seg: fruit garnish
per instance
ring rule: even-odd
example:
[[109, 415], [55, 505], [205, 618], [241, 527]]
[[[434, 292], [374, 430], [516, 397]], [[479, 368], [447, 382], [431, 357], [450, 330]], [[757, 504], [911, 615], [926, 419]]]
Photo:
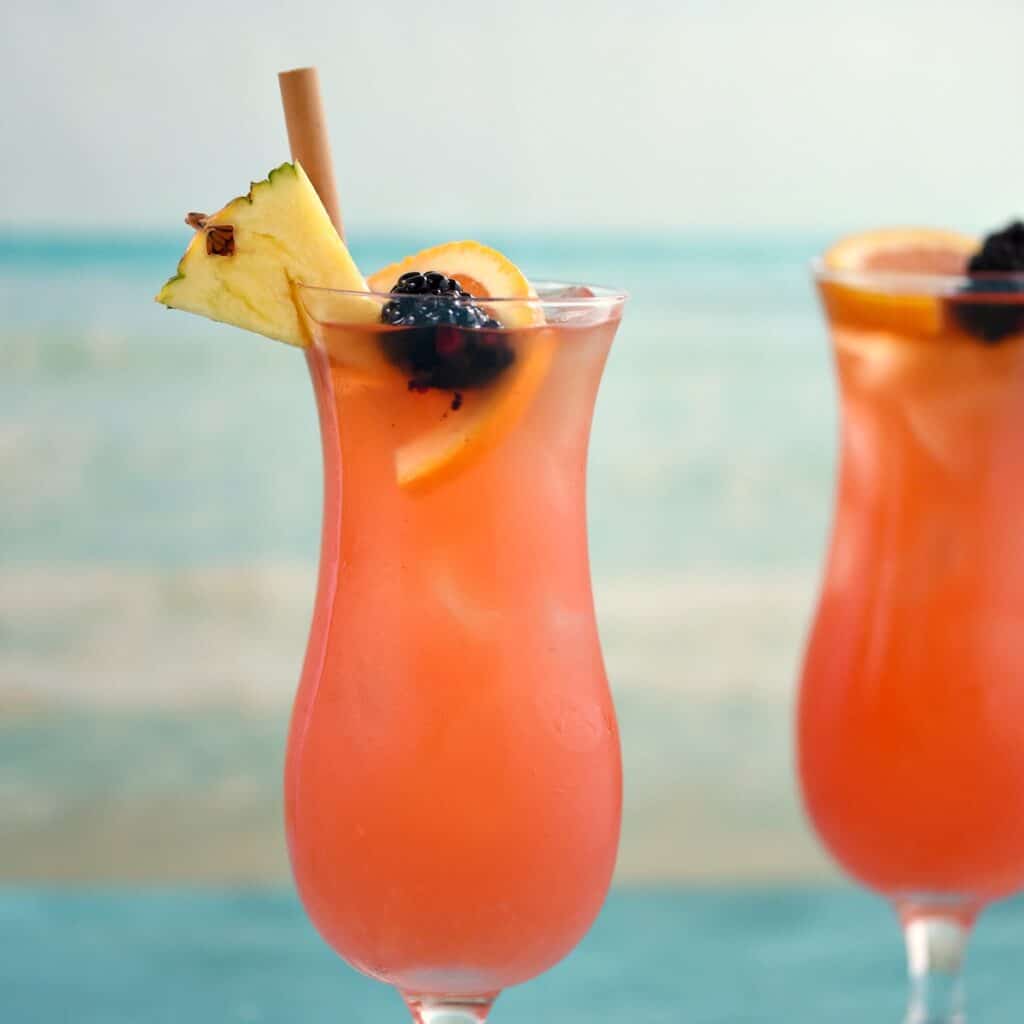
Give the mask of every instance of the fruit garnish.
[[459, 282], [437, 271], [404, 273], [391, 288], [392, 297], [382, 308], [381, 321], [391, 326], [415, 328], [384, 334], [381, 343], [388, 359], [408, 375], [410, 388], [421, 391], [433, 388], [452, 390], [479, 388], [488, 385], [515, 361], [515, 351], [499, 328], [499, 323], [476, 304]]
[[[535, 293], [523, 273], [501, 253], [475, 242], [453, 242], [419, 252], [372, 275], [367, 281], [374, 291], [393, 294], [380, 314], [385, 322], [415, 325], [384, 332], [390, 358], [409, 372], [411, 387], [442, 387], [455, 391], [449, 415], [434, 428], [400, 447], [396, 453], [396, 472], [400, 486], [411, 488], [427, 487], [453, 477], [502, 440], [529, 407], [546, 376], [555, 352], [554, 334], [543, 329], [543, 314], [536, 302], [507, 300], [535, 298]], [[502, 299], [489, 305], [486, 299]]]
[[[367, 291], [367, 286], [300, 164], [284, 164], [269, 173], [267, 180], [252, 184], [249, 194], [233, 200], [213, 215], [189, 214], [186, 220], [197, 232], [179, 263], [176, 275], [167, 281], [155, 299], [160, 303], [243, 328], [289, 344], [306, 347], [312, 339], [296, 295], [296, 283], [360, 292]], [[372, 299], [353, 298], [345, 318], [355, 322], [372, 322], [379, 317], [380, 304]]]
[[[518, 267], [497, 250], [473, 241], [457, 241], [429, 248], [379, 270], [366, 281], [373, 292], [388, 292], [396, 281], [409, 273], [430, 270], [455, 280], [468, 294], [476, 298], [496, 298], [511, 299], [532, 297], [536, 294]], [[501, 302], [499, 311], [491, 311], [505, 328], [531, 325], [537, 321], [538, 312], [532, 303]]]
[[404, 488], [425, 489], [455, 477], [501, 441], [527, 411], [544, 381], [554, 355], [556, 340], [551, 329], [541, 327], [521, 332], [517, 338], [517, 359], [513, 367], [490, 388], [474, 392], [456, 392], [453, 398], [450, 415], [435, 428], [398, 448], [395, 458], [398, 483]]
[[[389, 291], [391, 295], [405, 296], [388, 301], [382, 309], [381, 321], [394, 326], [421, 326], [443, 324], [467, 327], [498, 327], [498, 323], [472, 302], [473, 296], [455, 279], [435, 271], [420, 272], [412, 271], [402, 275]], [[440, 303], [433, 300], [440, 296], [452, 301]]]
[[970, 274], [991, 272], [1008, 273], [1017, 273], [1024, 272], [1024, 223], [1016, 220], [1002, 230], [992, 233], [985, 237], [981, 247], [969, 260], [967, 269]]
[[[953, 302], [955, 316], [963, 328], [983, 342], [993, 344], [1024, 329], [1024, 301], [1008, 297], [1024, 291], [1024, 223], [1017, 221], [986, 237], [981, 247], [968, 261], [967, 272], [972, 280], [961, 290], [963, 295], [1008, 296], [1006, 301], [980, 301], [976, 298]], [[995, 276], [994, 275], [1021, 274], [1018, 279]]]
[[927, 228], [883, 228], [848, 236], [836, 243], [825, 253], [824, 262], [827, 269], [839, 271], [885, 272], [921, 274], [943, 274], [954, 275], [962, 273], [969, 258], [978, 248], [977, 240], [970, 236], [946, 230]]
[[[851, 323], [864, 328], [927, 336], [940, 334], [945, 324], [944, 305], [940, 296], [910, 289], [889, 291], [876, 286], [868, 279], [857, 281], [858, 274], [960, 275], [964, 273], [968, 260], [978, 247], [977, 239], [951, 231], [923, 228], [888, 228], [848, 236], [831, 247], [824, 255], [823, 264], [826, 274], [822, 284], [822, 294], [830, 315], [835, 321]], [[829, 280], [828, 271], [839, 276]]]

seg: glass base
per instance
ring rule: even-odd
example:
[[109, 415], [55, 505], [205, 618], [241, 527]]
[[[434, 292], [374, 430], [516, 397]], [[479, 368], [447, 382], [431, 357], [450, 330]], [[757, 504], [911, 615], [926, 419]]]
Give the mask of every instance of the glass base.
[[450, 998], [402, 994], [412, 1014], [414, 1024], [485, 1024], [497, 995]]
[[970, 933], [979, 908], [976, 902], [956, 897], [917, 896], [897, 899], [894, 904], [902, 922], [906, 946], [910, 994], [905, 1024], [966, 1024], [962, 969]]

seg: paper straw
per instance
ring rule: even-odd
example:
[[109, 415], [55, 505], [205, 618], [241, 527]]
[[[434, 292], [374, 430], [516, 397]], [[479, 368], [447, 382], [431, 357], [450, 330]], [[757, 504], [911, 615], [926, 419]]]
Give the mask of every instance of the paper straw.
[[300, 163], [317, 192], [330, 218], [340, 235], [344, 238], [343, 226], [321, 96], [318, 72], [314, 66], [280, 72], [278, 77], [292, 158]]

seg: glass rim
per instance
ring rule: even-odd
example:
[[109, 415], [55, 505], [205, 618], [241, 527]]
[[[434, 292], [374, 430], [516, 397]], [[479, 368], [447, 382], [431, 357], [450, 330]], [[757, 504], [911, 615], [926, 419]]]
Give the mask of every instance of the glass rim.
[[[350, 298], [374, 299], [386, 301], [397, 299], [436, 300], [445, 302], [468, 301], [485, 304], [526, 304], [538, 306], [558, 306], [564, 308], [590, 308], [596, 306], [625, 303], [630, 296], [626, 290], [588, 283], [559, 281], [542, 279], [530, 282], [538, 294], [530, 296], [464, 296], [417, 294], [339, 289], [307, 284], [300, 281], [294, 282], [299, 289], [325, 296], [334, 295]], [[558, 294], [574, 288], [587, 288], [592, 295], [574, 295]], [[545, 296], [545, 290], [552, 293]]]
[[1018, 293], [1020, 301], [1024, 301], [1024, 271], [1010, 272], [981, 272], [974, 274], [955, 274], [897, 270], [839, 269], [826, 267], [824, 257], [817, 257], [810, 261], [809, 266], [815, 281], [846, 285], [872, 291], [900, 295], [926, 295], [955, 298], [973, 302], [992, 297], [1006, 300]]

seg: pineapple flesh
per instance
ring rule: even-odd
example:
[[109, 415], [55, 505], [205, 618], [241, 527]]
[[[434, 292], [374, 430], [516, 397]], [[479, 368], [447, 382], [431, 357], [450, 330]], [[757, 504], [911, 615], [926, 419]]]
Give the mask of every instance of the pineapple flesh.
[[[266, 180], [253, 184], [248, 195], [236, 198], [212, 216], [190, 215], [189, 222], [197, 232], [178, 265], [177, 274], [167, 281], [155, 301], [294, 345], [307, 348], [312, 338], [297, 295], [297, 283], [356, 292], [367, 291], [367, 285], [329, 218], [317, 194], [300, 165], [286, 163], [270, 172]], [[379, 317], [379, 307], [369, 298], [352, 302], [348, 311], [353, 320], [371, 322]]]

